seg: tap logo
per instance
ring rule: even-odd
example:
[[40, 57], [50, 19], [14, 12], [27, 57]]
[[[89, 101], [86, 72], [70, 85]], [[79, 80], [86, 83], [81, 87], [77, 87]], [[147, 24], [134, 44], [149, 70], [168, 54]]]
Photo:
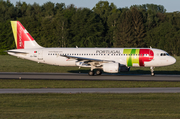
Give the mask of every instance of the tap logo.
[[23, 39], [23, 32], [24, 30], [21, 26], [20, 28], [20, 24], [17, 24], [17, 48], [19, 49], [23, 49], [24, 48]]
[[144, 62], [145, 64], [145, 62], [149, 62], [154, 58], [154, 54], [152, 50], [150, 49], [124, 49], [123, 54], [127, 54], [127, 60], [126, 58], [127, 64], [127, 66], [131, 66], [136, 65], [141, 66], [145, 66]]
[[19, 38], [19, 47], [22, 47], [23, 46], [22, 41], [21, 33], [22, 31], [20, 29]]

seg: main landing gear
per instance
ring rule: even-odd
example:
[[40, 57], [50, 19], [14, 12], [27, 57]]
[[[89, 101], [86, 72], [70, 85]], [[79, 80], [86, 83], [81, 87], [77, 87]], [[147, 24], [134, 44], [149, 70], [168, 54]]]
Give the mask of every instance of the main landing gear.
[[99, 75], [103, 74], [102, 73], [102, 70], [98, 69], [95, 71], [97, 73], [93, 73], [95, 72], [93, 70], [88, 72], [88, 75], [91, 76], [96, 75], [94, 74]]
[[151, 71], [151, 76], [152, 76], [156, 75], [154, 73], [154, 69], [153, 68], [155, 67], [150, 67]]
[[93, 76], [94, 75], [94, 71], [89, 71], [88, 74], [89, 76]]

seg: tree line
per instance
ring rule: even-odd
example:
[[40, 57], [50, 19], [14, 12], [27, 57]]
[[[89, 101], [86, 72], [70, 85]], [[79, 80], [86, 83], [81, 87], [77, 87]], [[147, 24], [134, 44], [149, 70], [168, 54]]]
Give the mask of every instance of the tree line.
[[74, 46], [82, 47], [139, 47], [150, 47], [162, 49], [166, 51], [172, 55], [180, 55], [180, 12], [167, 13], [165, 8], [161, 5], [149, 4], [137, 5], [133, 5], [129, 8], [117, 8], [114, 4], [107, 1], [99, 1], [92, 9], [86, 8], [78, 8], [72, 4], [67, 6], [63, 3], [56, 3], [48, 2], [41, 5], [36, 3], [32, 4], [28, 4], [25, 2], [17, 2], [15, 6], [8, 1], [0, 0], [0, 54], [4, 54], [4, 50], [12, 49], [16, 47], [12, 33], [10, 21], [12, 20], [16, 20], [20, 21], [33, 37], [39, 44], [45, 47], [76, 47]]

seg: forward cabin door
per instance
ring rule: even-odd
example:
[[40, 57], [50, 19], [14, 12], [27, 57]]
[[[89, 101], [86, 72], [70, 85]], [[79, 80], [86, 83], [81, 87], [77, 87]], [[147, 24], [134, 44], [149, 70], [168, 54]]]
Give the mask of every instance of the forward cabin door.
[[151, 61], [153, 59], [154, 55], [153, 51], [150, 49], [149, 50], [149, 61]]

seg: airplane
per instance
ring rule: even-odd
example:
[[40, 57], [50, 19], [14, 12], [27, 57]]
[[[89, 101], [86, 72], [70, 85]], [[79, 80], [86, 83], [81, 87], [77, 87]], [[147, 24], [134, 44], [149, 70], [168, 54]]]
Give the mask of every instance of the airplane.
[[104, 72], [109, 73], [118, 73], [124, 71], [129, 71], [131, 66], [132, 67], [150, 67], [152, 77], [153, 75], [154, 77], [154, 69], [155, 67], [166, 66], [174, 64], [176, 61], [176, 59], [168, 54], [166, 51], [160, 49], [152, 48], [97, 48], [77, 48], [79, 47], [73, 48], [46, 48], [39, 45], [19, 21], [11, 21], [11, 24], [14, 37], [17, 49], [7, 50], [8, 54], [11, 55], [21, 58], [34, 61], [39, 63], [43, 63], [52, 65], [65, 66], [72, 66], [85, 67], [89, 67], [90, 69], [91, 70], [87, 73], [91, 76], [96, 75], [101, 75], [103, 71]]

